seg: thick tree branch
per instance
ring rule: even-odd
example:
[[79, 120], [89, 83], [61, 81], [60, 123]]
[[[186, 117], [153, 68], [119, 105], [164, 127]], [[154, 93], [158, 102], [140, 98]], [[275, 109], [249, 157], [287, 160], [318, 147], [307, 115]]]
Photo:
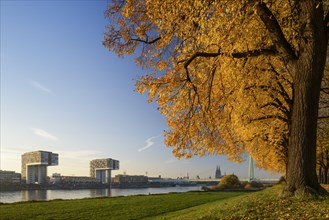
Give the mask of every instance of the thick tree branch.
[[272, 95], [269, 96], [274, 99], [273, 101], [279, 106], [278, 109], [282, 110], [285, 114], [287, 117], [288, 117], [290, 113], [290, 109], [289, 109], [286, 107], [284, 105], [278, 98], [276, 98]]
[[329, 88], [321, 88], [321, 90], [320, 91], [326, 94], [329, 94]]
[[[186, 116], [188, 116], [185, 118], [192, 118], [196, 111], [195, 103], [196, 97], [196, 95], [193, 96], [193, 100], [191, 97], [191, 93], [189, 93], [189, 100], [191, 104], [191, 106], [189, 110], [189, 111]], [[192, 103], [191, 101], [192, 99]]]
[[325, 29], [327, 33], [327, 38], [329, 38], [329, 12], [328, 12], [325, 17], [324, 20]]
[[254, 57], [264, 55], [276, 55], [277, 53], [276, 48], [274, 46], [270, 46], [272, 47], [261, 49], [248, 51], [242, 52], [235, 52], [230, 55], [234, 58], [241, 58]]
[[208, 104], [207, 111], [209, 111], [211, 104], [211, 98], [213, 83], [214, 78], [216, 70], [216, 66], [215, 69], [214, 67], [211, 73], [211, 76], [209, 88], [208, 93], [209, 94], [208, 97]]
[[[281, 90], [279, 90], [271, 86], [262, 85], [256, 86], [254, 85], [246, 87], [245, 89], [248, 90], [252, 88], [255, 88], [260, 89], [265, 92], [270, 91], [274, 92], [280, 95], [281, 95], [284, 100], [288, 105], [290, 107], [292, 103], [292, 101], [289, 96], [286, 92], [282, 85], [278, 82], [277, 84], [280, 86]], [[285, 109], [286, 113], [290, 112], [289, 111], [279, 99], [272, 96], [270, 97], [274, 99], [280, 106]]]
[[274, 119], [278, 119], [286, 123], [288, 122], [288, 119], [285, 118], [281, 116], [275, 115], [267, 115], [265, 116], [253, 119], [250, 121], [258, 121], [263, 120]]
[[[220, 55], [221, 55], [220, 49], [219, 51], [215, 53], [199, 52], [194, 53], [189, 59], [187, 59], [184, 65], [184, 68], [187, 69], [187, 68], [193, 60], [197, 58], [198, 57], [216, 57]], [[183, 62], [185, 61], [180, 61], [177, 63]]]
[[152, 44], [156, 42], [162, 38], [160, 37], [158, 37], [150, 41], [148, 39], [144, 40], [139, 38], [132, 38], [129, 40], [141, 42], [147, 44]]
[[[265, 104], [259, 107], [262, 109], [263, 108], [269, 107], [273, 107], [280, 111], [287, 116], [289, 115], [289, 113], [288, 109], [281, 105], [276, 102], [270, 102]], [[277, 101], [276, 99], [275, 101]]]
[[178, 63], [185, 62], [184, 67], [185, 68], [187, 68], [193, 60], [199, 57], [206, 57], [204, 58], [211, 57], [216, 57], [221, 55], [224, 56], [230, 56], [234, 58], [241, 58], [254, 57], [264, 55], [276, 55], [277, 53], [274, 46], [272, 46], [272, 47], [260, 49], [253, 50], [241, 52], [225, 53], [218, 50], [218, 52], [211, 52], [213, 53], [205, 52], [197, 52], [193, 54], [190, 58], [186, 60], [178, 61]]
[[[191, 84], [193, 89], [195, 93], [198, 98], [198, 102], [200, 105], [200, 100], [199, 95], [197, 89], [197, 88], [194, 83], [193, 83], [188, 70], [188, 69], [187, 65], [185, 68], [186, 72], [186, 82], [187, 82]], [[184, 84], [185, 86], [185, 83]]]
[[283, 33], [279, 24], [274, 15], [266, 5], [265, 3], [261, 1], [255, 5], [256, 11], [260, 18], [263, 22], [267, 29], [276, 49], [281, 56], [283, 56], [286, 61], [289, 60], [293, 60], [297, 59], [296, 55], [292, 47], [286, 39]]
[[329, 22], [329, 12], [328, 12], [325, 17], [324, 22], [325, 26], [328, 26]]

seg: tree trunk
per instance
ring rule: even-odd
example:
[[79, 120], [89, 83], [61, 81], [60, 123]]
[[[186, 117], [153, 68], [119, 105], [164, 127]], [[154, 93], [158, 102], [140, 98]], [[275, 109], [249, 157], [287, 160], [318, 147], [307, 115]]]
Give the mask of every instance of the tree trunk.
[[329, 170], [327, 166], [323, 171], [324, 180], [323, 181], [324, 184], [328, 184], [329, 182], [328, 175], [329, 173], [328, 172]]
[[320, 165], [318, 173], [318, 177], [319, 183], [323, 183], [322, 172], [322, 168]]
[[323, 17], [323, 9], [316, 9], [316, 5], [313, 1], [301, 1], [301, 21], [305, 26], [300, 44], [298, 60], [293, 61], [287, 66], [293, 77], [293, 103], [291, 119], [291, 127], [289, 140], [287, 169], [286, 173], [287, 179], [287, 184], [282, 195], [287, 196], [324, 193], [318, 181], [316, 173], [316, 149], [317, 127], [317, 122], [319, 101], [321, 82], [323, 76], [326, 57], [327, 39]]

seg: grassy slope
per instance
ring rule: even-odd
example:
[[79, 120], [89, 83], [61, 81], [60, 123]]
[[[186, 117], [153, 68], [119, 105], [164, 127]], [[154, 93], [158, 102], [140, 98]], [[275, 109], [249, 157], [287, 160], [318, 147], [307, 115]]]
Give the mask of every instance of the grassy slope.
[[251, 193], [219, 192], [196, 192], [176, 194], [121, 197], [61, 201], [39, 202], [21, 203], [0, 205], [0, 219], [329, 219], [329, 198], [308, 198], [300, 199], [296, 198], [286, 199], [282, 199], [278, 197], [281, 187], [277, 186], [259, 192]]
[[282, 190], [281, 186], [277, 186], [261, 191], [227, 199], [228, 200], [216, 201], [203, 205], [158, 216], [151, 219], [294, 219], [298, 220], [303, 219], [329, 219], [329, 197], [315, 198], [316, 197], [300, 198], [281, 198], [278, 196]]

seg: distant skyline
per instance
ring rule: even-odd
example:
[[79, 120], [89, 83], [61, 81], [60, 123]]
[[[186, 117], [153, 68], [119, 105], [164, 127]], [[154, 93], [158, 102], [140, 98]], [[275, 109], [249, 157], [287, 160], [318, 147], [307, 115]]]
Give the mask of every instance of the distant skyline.
[[[134, 79], [148, 71], [135, 66], [134, 56], [127, 56], [122, 59], [106, 50], [102, 45], [103, 35], [107, 21], [103, 16], [108, 1], [1, 1], [1, 146], [1, 158], [0, 169], [21, 172], [21, 155], [26, 152], [39, 150], [50, 151], [59, 154], [59, 166], [48, 167], [48, 174], [57, 173], [64, 175], [89, 176], [89, 161], [99, 158], [112, 158], [120, 161], [120, 170], [114, 171], [113, 175], [126, 172], [131, 175], [141, 175], [169, 177], [175, 178], [189, 175], [192, 179], [198, 175], [202, 178], [214, 177], [218, 164], [223, 174], [235, 173], [241, 178], [248, 178], [248, 161], [238, 164], [228, 161], [225, 156], [211, 156], [177, 160], [171, 153], [172, 149], [164, 146], [163, 131], [169, 129], [164, 118], [159, 112], [155, 103], [147, 103], [147, 96], [134, 92]], [[263, 170], [255, 169], [255, 178], [276, 178], [281, 175], [273, 175]]]

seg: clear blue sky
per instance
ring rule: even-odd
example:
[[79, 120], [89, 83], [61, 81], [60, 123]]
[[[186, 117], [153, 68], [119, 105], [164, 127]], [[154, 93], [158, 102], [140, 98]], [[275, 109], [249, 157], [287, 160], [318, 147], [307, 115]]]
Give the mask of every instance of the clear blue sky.
[[[21, 172], [21, 154], [28, 151], [43, 150], [59, 153], [59, 165], [48, 168], [48, 175], [56, 172], [65, 175], [89, 175], [89, 161], [98, 158], [112, 158], [120, 160], [120, 170], [113, 172], [114, 175], [125, 172], [132, 175], [143, 175], [147, 172], [149, 176], [175, 177], [189, 175], [193, 178], [198, 174], [201, 178], [214, 177], [216, 166], [220, 165], [222, 172], [238, 174], [240, 178], [247, 178], [247, 163], [237, 164], [227, 161], [224, 156], [217, 156], [176, 160], [171, 153], [171, 149], [163, 146], [163, 131], [168, 128], [163, 117], [156, 109], [156, 103], [148, 104], [146, 101], [147, 97], [134, 92], [134, 79], [144, 72], [133, 63], [134, 56], [121, 59], [107, 51], [102, 45], [103, 35], [107, 21], [104, 17], [107, 1], [1, 1], [1, 169]], [[267, 172], [256, 170], [255, 177], [272, 177]]]

